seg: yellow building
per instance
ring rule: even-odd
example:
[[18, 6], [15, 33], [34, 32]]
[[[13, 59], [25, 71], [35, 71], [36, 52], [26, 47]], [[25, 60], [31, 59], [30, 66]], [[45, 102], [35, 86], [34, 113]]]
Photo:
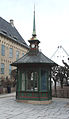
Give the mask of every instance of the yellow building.
[[10, 75], [11, 71], [15, 68], [13, 66], [12, 68], [10, 64], [15, 61], [19, 58], [23, 56], [25, 54], [26, 54], [29, 48], [27, 44], [26, 43], [17, 30], [14, 25], [14, 21], [12, 20], [10, 20], [10, 23], [9, 23], [2, 18], [0, 16], [0, 78], [2, 77], [6, 78], [7, 76], [10, 77]]

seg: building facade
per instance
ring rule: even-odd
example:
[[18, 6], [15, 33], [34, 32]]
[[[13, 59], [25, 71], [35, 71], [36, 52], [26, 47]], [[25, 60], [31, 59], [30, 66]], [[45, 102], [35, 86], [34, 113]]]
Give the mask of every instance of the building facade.
[[68, 57], [69, 59], [69, 54], [68, 53], [64, 48], [64, 47], [60, 45], [61, 46], [58, 46], [56, 50], [51, 57], [51, 59], [59, 65], [62, 66], [64, 66], [63, 61], [67, 63], [68, 64], [69, 64]]
[[10, 23], [9, 23], [0, 17], [0, 80], [2, 76], [3, 77], [6, 78], [7, 76], [10, 77], [11, 72], [14, 68], [13, 66], [12, 68], [10, 64], [15, 61], [19, 58], [26, 54], [29, 48], [25, 41], [24, 40], [14, 26], [13, 20], [10, 20]]

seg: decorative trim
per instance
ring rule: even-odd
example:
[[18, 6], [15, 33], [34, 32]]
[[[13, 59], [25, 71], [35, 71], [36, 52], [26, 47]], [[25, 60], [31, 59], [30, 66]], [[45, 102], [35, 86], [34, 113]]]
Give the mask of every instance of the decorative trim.
[[23, 98], [49, 98], [47, 97], [37, 97], [25, 96], [20, 96], [22, 95], [18, 96], [18, 97]]

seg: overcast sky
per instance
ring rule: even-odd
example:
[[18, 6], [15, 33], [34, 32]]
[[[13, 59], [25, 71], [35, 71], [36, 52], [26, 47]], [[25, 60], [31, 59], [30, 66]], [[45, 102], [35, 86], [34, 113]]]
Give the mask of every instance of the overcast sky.
[[52, 55], [56, 50], [59, 45], [62, 45], [66, 50], [69, 54], [69, 0], [0, 0], [0, 16], [5, 19], [5, 20], [9, 22], [10, 19], [12, 19], [14, 20], [14, 24], [17, 29], [26, 42], [31, 38], [33, 27], [33, 18], [34, 4], [35, 2], [36, 19], [36, 28], [37, 38], [41, 41], [40, 46], [41, 51], [46, 55], [46, 56], [51, 57]]

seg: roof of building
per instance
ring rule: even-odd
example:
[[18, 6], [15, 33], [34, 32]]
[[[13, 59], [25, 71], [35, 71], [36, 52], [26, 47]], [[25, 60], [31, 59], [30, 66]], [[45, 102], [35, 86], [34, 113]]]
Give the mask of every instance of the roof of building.
[[2, 18], [0, 16], [0, 34], [5, 36], [6, 37], [10, 38], [12, 40], [22, 45], [27, 48], [29, 48], [25, 41], [24, 40], [15, 27], [16, 26], [13, 26], [8, 22]]
[[12, 66], [17, 66], [19, 64], [30, 64], [28, 63], [32, 64], [35, 63], [36, 64], [40, 63], [38, 64], [47, 64], [51, 66], [57, 65], [57, 64], [43, 54], [43, 53], [39, 51], [35, 54], [30, 54], [30, 52], [29, 52], [19, 59], [13, 63], [12, 62]]
[[58, 46], [56, 50], [53, 54], [51, 58], [51, 59], [59, 65], [62, 66], [64, 66], [63, 61], [63, 60], [68, 64], [69, 64], [68, 57], [69, 59], [69, 54], [67, 52], [64, 48], [64, 47], [60, 45], [61, 46]]

